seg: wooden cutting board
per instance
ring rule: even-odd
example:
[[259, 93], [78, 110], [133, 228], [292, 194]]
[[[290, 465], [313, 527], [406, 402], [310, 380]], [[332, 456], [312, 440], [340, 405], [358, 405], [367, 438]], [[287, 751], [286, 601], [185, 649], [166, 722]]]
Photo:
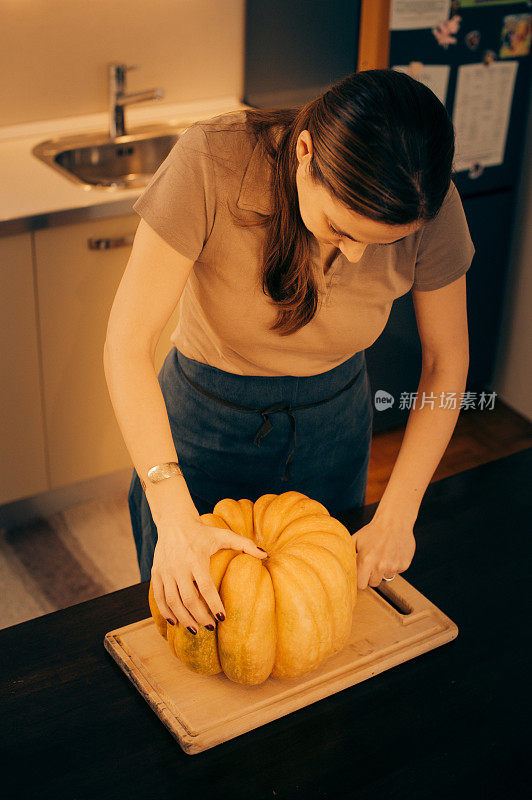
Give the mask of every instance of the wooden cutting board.
[[351, 637], [343, 650], [324, 662], [321, 667], [304, 678], [285, 681], [272, 678], [256, 686], [245, 686], [234, 683], [222, 673], [214, 676], [198, 675], [187, 668], [171, 653], [168, 643], [159, 633], [151, 617], [109, 632], [104, 637], [105, 647], [178, 742], [185, 753], [196, 754], [349, 687], [454, 639], [459, 629], [449, 618], [398, 574], [392, 582], [382, 582], [376, 590], [370, 587], [359, 593], [353, 616]]

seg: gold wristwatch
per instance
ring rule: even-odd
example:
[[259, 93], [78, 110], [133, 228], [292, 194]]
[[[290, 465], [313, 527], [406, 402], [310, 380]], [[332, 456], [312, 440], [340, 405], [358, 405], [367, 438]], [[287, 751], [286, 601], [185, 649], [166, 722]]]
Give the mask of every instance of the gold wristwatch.
[[[160, 464], [153, 467], [148, 471], [147, 476], [151, 483], [156, 483], [161, 482], [162, 480], [178, 475], [183, 475], [181, 468], [177, 462], [167, 462], [169, 463]], [[145, 492], [146, 489], [146, 482], [139, 476], [142, 487]]]

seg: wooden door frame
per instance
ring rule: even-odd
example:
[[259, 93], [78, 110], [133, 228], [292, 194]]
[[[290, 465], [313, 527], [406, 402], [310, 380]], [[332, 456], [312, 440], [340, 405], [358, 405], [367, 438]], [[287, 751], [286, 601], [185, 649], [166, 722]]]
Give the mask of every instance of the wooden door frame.
[[375, 68], [389, 68], [391, 0], [361, 0], [360, 24], [359, 29], [359, 43], [357, 67], [357, 72]]

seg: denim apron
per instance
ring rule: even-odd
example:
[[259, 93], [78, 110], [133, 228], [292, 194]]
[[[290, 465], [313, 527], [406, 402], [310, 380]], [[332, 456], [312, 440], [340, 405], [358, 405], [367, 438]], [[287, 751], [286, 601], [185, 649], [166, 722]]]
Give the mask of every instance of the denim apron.
[[[332, 516], [364, 504], [366, 491], [373, 418], [370, 387], [364, 351], [360, 351], [333, 369], [311, 376], [252, 376], [230, 373], [187, 357], [174, 346], [167, 355], [158, 376], [180, 465], [192, 499], [199, 513], [211, 513], [215, 504], [222, 498], [257, 500], [261, 495], [296, 490], [324, 504]], [[149, 580], [157, 537], [157, 530], [137, 473], [134, 469], [127, 498], [142, 581]]]

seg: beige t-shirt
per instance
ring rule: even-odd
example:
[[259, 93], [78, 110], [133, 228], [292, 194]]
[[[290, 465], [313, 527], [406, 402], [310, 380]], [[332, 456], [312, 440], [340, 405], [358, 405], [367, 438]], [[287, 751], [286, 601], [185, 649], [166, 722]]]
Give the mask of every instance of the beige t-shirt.
[[330, 370], [373, 343], [385, 328], [393, 301], [411, 289], [429, 290], [443, 287], [468, 271], [475, 251], [459, 194], [453, 183], [437, 216], [417, 231], [392, 244], [368, 244], [359, 262], [351, 262], [340, 252], [324, 275], [317, 239], [312, 238], [318, 294], [318, 311], [309, 323], [287, 337], [269, 329], [278, 315], [272, 300], [263, 293], [260, 279], [261, 253], [266, 234], [265, 227], [237, 228], [229, 211], [228, 204], [246, 221], [257, 219], [271, 210], [270, 178], [272, 166], [254, 135], [246, 132], [243, 111], [234, 111], [194, 123], [183, 133], [132, 208], [172, 247], [195, 262], [181, 297], [179, 322], [170, 339], [185, 356], [235, 374], [308, 376]]

